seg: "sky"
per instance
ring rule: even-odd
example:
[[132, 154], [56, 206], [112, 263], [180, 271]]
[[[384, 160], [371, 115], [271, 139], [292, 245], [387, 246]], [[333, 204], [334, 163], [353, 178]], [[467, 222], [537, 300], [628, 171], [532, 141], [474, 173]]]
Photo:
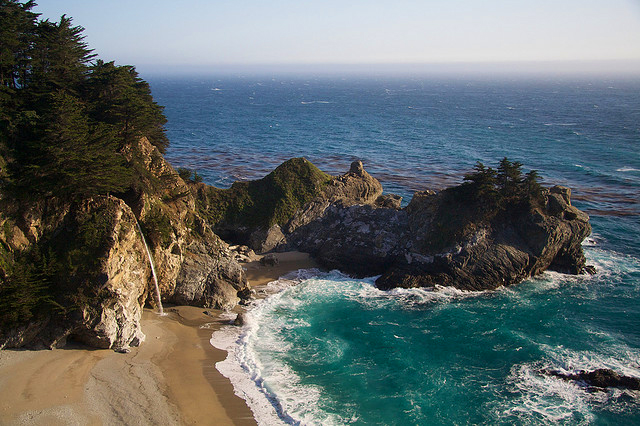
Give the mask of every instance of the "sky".
[[356, 68], [374, 65], [384, 68], [413, 68], [425, 66], [437, 69], [480, 66], [486, 69], [527, 69], [534, 64], [546, 68], [640, 73], [640, 0], [288, 0], [113, 0], [40, 0], [34, 11], [41, 13], [41, 18], [57, 21], [62, 14], [72, 17], [74, 24], [84, 26], [87, 44], [104, 60], [114, 60], [119, 64], [134, 64], [139, 70], [156, 71], [204, 70], [242, 68], [318, 68], [336, 66]]

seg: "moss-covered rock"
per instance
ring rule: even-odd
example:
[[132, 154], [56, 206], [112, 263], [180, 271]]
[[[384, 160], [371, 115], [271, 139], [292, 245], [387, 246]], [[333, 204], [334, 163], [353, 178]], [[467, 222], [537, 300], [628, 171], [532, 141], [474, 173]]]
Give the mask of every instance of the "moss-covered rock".
[[284, 225], [295, 212], [319, 194], [333, 178], [329, 175], [323, 172], [304, 158], [295, 158], [285, 162], [268, 175], [260, 180], [245, 182], [236, 182], [228, 189], [221, 189], [201, 184], [197, 188], [199, 212], [208, 219], [215, 229], [246, 227], [251, 228], [268, 228], [275, 224]]

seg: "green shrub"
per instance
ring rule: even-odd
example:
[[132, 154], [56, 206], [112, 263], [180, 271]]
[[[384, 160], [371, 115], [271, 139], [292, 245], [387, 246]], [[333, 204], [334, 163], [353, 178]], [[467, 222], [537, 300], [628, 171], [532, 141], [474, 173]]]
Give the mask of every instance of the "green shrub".
[[168, 248], [173, 239], [173, 233], [174, 233], [170, 218], [164, 213], [160, 205], [155, 204], [140, 223], [146, 239], [155, 247], [159, 247]]

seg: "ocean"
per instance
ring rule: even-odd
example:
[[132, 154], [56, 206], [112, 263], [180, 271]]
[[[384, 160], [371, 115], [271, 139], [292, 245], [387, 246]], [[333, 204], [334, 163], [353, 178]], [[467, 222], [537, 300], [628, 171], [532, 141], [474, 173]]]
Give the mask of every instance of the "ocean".
[[383, 77], [225, 76], [217, 77], [148, 77], [155, 100], [165, 108], [170, 146], [165, 156], [174, 166], [196, 169], [208, 184], [228, 188], [234, 180], [261, 178], [288, 158], [304, 156], [329, 174], [344, 174], [353, 160], [362, 160], [366, 170], [381, 181], [386, 192], [403, 195], [405, 206], [415, 190], [440, 189], [459, 182], [478, 160], [494, 168], [502, 157], [521, 162], [524, 170], [537, 169], [547, 185], [559, 184], [573, 188], [573, 204], [590, 214], [594, 234], [583, 243], [587, 259], [599, 272], [593, 276], [570, 276], [549, 272], [512, 287], [483, 292], [465, 292], [450, 288], [379, 291], [373, 284], [374, 278], [355, 280], [336, 271], [298, 271], [266, 287], [266, 297], [251, 306], [246, 326], [224, 328], [212, 335], [212, 345], [229, 350], [229, 357], [216, 367], [232, 381], [237, 394], [245, 398], [260, 424], [377, 424], [381, 425], [548, 424], [640, 424], [640, 393], [620, 390], [595, 391], [540, 373], [547, 368], [568, 372], [606, 368], [640, 378], [640, 96], [640, 79], [592, 77], [561, 78]]

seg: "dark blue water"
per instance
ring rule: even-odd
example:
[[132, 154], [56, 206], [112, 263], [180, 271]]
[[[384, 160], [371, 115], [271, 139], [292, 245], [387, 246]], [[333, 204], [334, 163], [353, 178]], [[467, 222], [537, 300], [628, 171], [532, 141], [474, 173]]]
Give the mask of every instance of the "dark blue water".
[[585, 247], [588, 261], [600, 269], [595, 277], [574, 277], [551, 273], [509, 289], [479, 293], [465, 293], [445, 288], [432, 293], [419, 290], [382, 292], [372, 287], [371, 280], [355, 281], [338, 274], [322, 275], [293, 286], [280, 282], [281, 291], [252, 309], [250, 324], [225, 342], [232, 356], [222, 367], [263, 422], [358, 424], [640, 424], [640, 394], [620, 391], [588, 392], [577, 385], [541, 375], [541, 369], [579, 370], [607, 367], [629, 375], [640, 376], [640, 153], [640, 80], [510, 80], [281, 78], [227, 77], [219, 79], [150, 79], [155, 99], [166, 107], [171, 144], [167, 156], [173, 165], [195, 168], [208, 183], [223, 187], [238, 179], [259, 179], [287, 158], [304, 156], [329, 173], [344, 173], [353, 159], [362, 159], [367, 170], [381, 181], [387, 192], [402, 194], [407, 202], [414, 190], [442, 187], [462, 181], [460, 177], [478, 161], [494, 166], [504, 155], [540, 172], [547, 183], [571, 186], [575, 205], [590, 213], [594, 234]]

